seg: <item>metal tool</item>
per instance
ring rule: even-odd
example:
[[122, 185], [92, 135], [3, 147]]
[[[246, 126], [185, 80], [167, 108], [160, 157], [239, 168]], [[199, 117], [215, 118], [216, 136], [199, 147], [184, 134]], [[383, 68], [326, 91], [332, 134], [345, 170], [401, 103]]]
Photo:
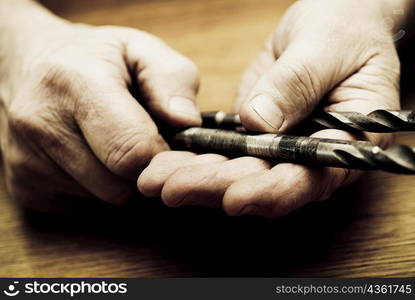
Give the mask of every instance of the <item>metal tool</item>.
[[[334, 128], [349, 131], [355, 131], [382, 132], [386, 133], [390, 132], [407, 131], [415, 131], [415, 111], [403, 110], [398, 111], [386, 110], [376, 110], [366, 115], [356, 112], [323, 112], [313, 115], [310, 120], [312, 122], [320, 125], [325, 128]], [[239, 116], [235, 114], [219, 112], [202, 113], [203, 123], [203, 127], [212, 128], [234, 129], [234, 128], [242, 126]]]
[[380, 169], [388, 172], [404, 174], [415, 174], [415, 150], [409, 146], [403, 145], [397, 145], [385, 150], [365, 141], [350, 141], [275, 134], [267, 134], [253, 135], [240, 132], [217, 129], [199, 128], [190, 128], [174, 135], [172, 143], [182, 149], [203, 152], [217, 152], [232, 156], [242, 156], [246, 155], [275, 160], [279, 162], [289, 162], [302, 164], [368, 170]]

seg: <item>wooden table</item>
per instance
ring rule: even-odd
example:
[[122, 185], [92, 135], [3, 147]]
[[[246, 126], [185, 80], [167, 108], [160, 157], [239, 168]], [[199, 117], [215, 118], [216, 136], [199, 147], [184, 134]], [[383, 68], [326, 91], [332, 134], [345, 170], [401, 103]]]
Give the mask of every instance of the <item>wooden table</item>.
[[[85, 276], [114, 277], [239, 276], [331, 276], [344, 277], [371, 276], [415, 276], [415, 177], [397, 176], [373, 171], [358, 183], [337, 193], [327, 202], [311, 205], [281, 220], [265, 220], [253, 217], [231, 218], [216, 210], [188, 208], [170, 209], [163, 207], [157, 199], [137, 200], [127, 208], [117, 209], [102, 205], [90, 205], [80, 210], [79, 214], [61, 218], [24, 214], [15, 208], [5, 192], [4, 184], [0, 185], [0, 276], [37, 276], [80, 277]], [[195, 1], [177, 0], [129, 1], [125, 0], [53, 1], [48, 3], [60, 14], [74, 21], [96, 24], [113, 24], [137, 27], [157, 35], [194, 60], [200, 68], [202, 77], [200, 100], [202, 110], [230, 109], [238, 80], [244, 67], [261, 47], [263, 41], [293, 0], [225, 0]], [[415, 135], [401, 134], [397, 141], [415, 144]]]

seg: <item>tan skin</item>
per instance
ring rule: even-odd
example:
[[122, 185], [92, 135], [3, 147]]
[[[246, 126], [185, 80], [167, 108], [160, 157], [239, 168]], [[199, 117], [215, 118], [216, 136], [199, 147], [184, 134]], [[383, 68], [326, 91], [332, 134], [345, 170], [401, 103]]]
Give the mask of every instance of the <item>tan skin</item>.
[[[235, 106], [245, 127], [259, 131], [284, 133], [310, 114], [319, 103], [328, 111], [354, 111], [366, 113], [376, 109], [400, 109], [399, 89], [400, 65], [391, 33], [384, 25], [384, 7], [381, 1], [305, 0], [294, 3], [266, 43], [263, 50], [247, 69], [242, 80]], [[355, 181], [362, 173], [333, 168], [313, 168], [285, 163], [274, 165], [260, 159], [249, 157], [230, 159], [217, 155], [201, 155], [179, 152], [165, 152], [156, 156], [139, 178], [138, 185], [141, 192], [148, 196], [160, 196], [167, 205], [175, 207], [185, 205], [220, 206], [230, 215], [254, 214], [269, 217], [280, 217], [312, 201], [326, 200], [337, 188]], [[312, 136], [342, 139], [354, 139], [350, 134], [337, 130], [322, 130]], [[392, 142], [392, 135], [371, 134], [366, 137], [372, 142], [383, 147]], [[152, 174], [163, 174], [156, 178]]]
[[[128, 28], [105, 26], [98, 27], [81, 24], [72, 24], [52, 15], [33, 2], [24, 0], [2, 1], [3, 11], [15, 17], [9, 26], [3, 18], [3, 38], [9, 47], [3, 50], [5, 59], [1, 60], [1, 68], [4, 79], [0, 83], [1, 107], [1, 143], [7, 188], [12, 197], [21, 204], [42, 211], [53, 209], [58, 198], [63, 194], [80, 197], [95, 197], [113, 204], [123, 204], [137, 191], [135, 183], [140, 172], [156, 154], [169, 148], [158, 132], [157, 128], [148, 111], [157, 116], [171, 126], [183, 127], [200, 125], [201, 121], [195, 102], [199, 81], [197, 68], [190, 60], [176, 52], [159, 39], [147, 33]], [[128, 89], [134, 81], [143, 92], [141, 99], [135, 99]], [[43, 27], [47, 28], [44, 35], [37, 34]], [[20, 19], [20, 27], [16, 28], [13, 23]], [[27, 25], [27, 15], [31, 16]], [[39, 28], [32, 29], [35, 23]]]
[[[50, 211], [61, 194], [79, 197], [94, 197], [113, 204], [124, 204], [137, 189], [135, 183], [138, 177], [138, 189], [148, 197], [160, 196], [168, 206], [193, 205], [222, 207], [230, 215], [255, 214], [271, 217], [281, 216], [309, 202], [328, 198], [335, 189], [356, 180], [359, 174], [341, 169], [327, 168], [314, 169], [292, 164], [273, 165], [257, 158], [247, 157], [230, 160], [217, 154], [198, 155], [188, 152], [171, 151], [158, 132], [152, 115], [175, 127], [198, 126], [201, 121], [195, 102], [199, 80], [196, 67], [193, 63], [150, 34], [129, 28], [72, 24], [54, 16], [30, 0], [0, 0], [0, 38], [4, 42], [0, 57], [1, 144], [7, 188], [12, 197], [21, 204], [42, 211]], [[379, 108], [399, 109], [399, 63], [391, 33], [382, 26], [386, 1], [329, 0], [304, 0], [295, 4], [287, 13], [257, 58], [245, 72], [235, 106], [247, 128], [266, 132], [285, 132], [307, 116], [325, 94], [329, 94], [325, 109], [367, 112]], [[319, 131], [316, 136], [352, 139], [345, 131]], [[370, 141], [383, 146], [391, 142], [389, 135], [369, 135]], [[130, 94], [129, 87], [134, 84], [143, 92], [140, 96]]]

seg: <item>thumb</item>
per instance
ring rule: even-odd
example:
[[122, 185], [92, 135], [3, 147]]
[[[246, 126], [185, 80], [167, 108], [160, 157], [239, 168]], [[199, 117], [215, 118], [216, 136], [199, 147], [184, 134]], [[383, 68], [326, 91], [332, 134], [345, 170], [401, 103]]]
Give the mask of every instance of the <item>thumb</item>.
[[357, 71], [364, 62], [364, 59], [350, 55], [341, 55], [320, 41], [311, 41], [307, 37], [292, 42], [281, 55], [258, 80], [250, 92], [248, 98], [242, 105], [240, 109], [241, 121], [246, 128], [252, 130], [272, 132], [285, 131], [306, 117], [316, 106], [322, 97], [337, 84], [342, 81], [349, 75]]
[[161, 40], [149, 34], [137, 31], [132, 31], [128, 38], [126, 49], [126, 57], [127, 63], [130, 67], [137, 82], [144, 101], [147, 107], [154, 115], [174, 126], [180, 127], [185, 126], [197, 126], [201, 125], [201, 120], [200, 113], [195, 102], [199, 84], [199, 77], [197, 68], [191, 60], [173, 50]]

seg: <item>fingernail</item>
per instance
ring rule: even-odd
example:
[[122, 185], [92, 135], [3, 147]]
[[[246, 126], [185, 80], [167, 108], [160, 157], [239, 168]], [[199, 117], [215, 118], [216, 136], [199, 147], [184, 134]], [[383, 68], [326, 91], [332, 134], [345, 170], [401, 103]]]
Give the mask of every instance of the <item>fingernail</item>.
[[174, 111], [175, 112], [196, 118], [201, 119], [200, 114], [194, 102], [191, 100], [187, 98], [179, 96], [172, 96], [174, 97], [170, 98], [169, 105], [170, 110]]
[[269, 126], [277, 130], [280, 128], [284, 120], [283, 114], [270, 97], [262, 94], [254, 97], [250, 102], [250, 105], [253, 111]]
[[253, 204], [250, 204], [242, 208], [238, 214], [239, 215], [256, 214], [254, 213], [258, 212], [259, 208], [258, 206]]

